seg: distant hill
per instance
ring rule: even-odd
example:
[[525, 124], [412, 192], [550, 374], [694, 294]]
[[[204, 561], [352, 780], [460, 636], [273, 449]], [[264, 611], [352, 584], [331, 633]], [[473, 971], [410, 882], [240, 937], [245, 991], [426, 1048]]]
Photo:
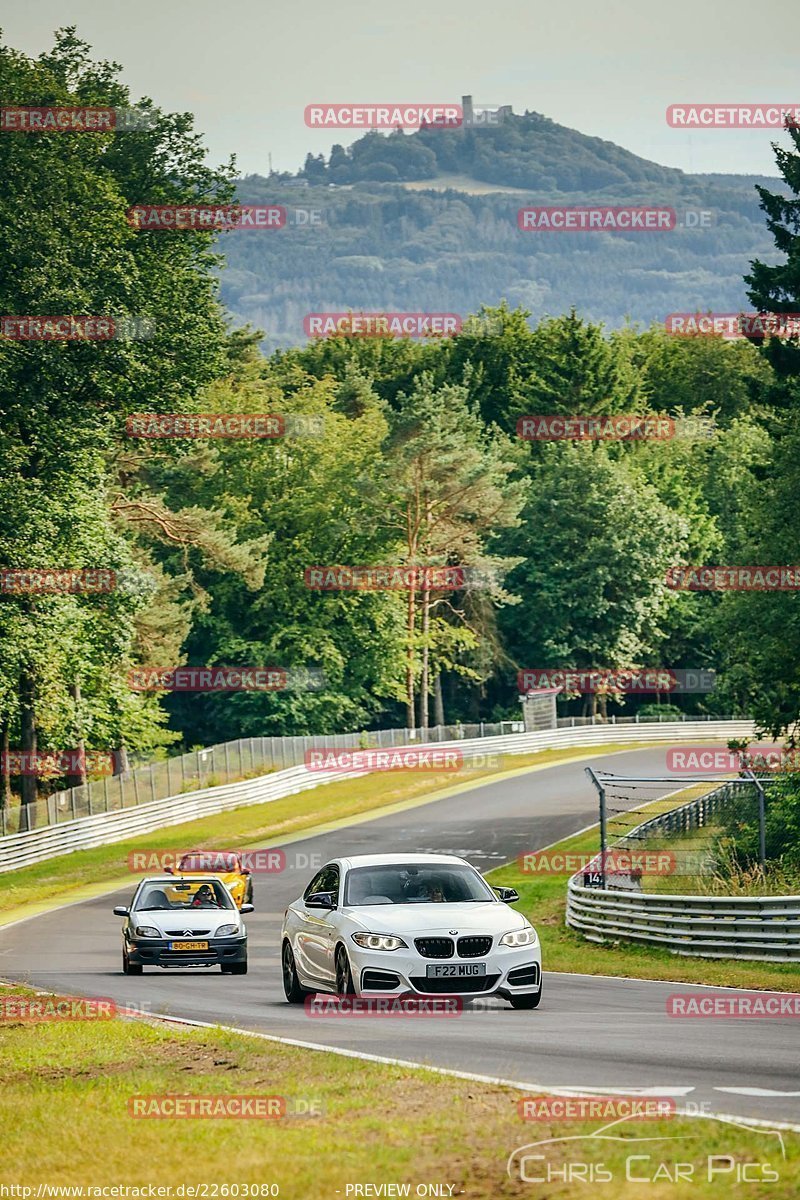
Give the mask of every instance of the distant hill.
[[[628, 319], [644, 323], [661, 320], [671, 311], [702, 310], [732, 311], [748, 307], [742, 277], [755, 256], [774, 260], [775, 250], [758, 205], [757, 182], [781, 191], [778, 178], [716, 174], [689, 174], [653, 163], [607, 141], [581, 134], [533, 112], [485, 128], [423, 129], [416, 133], [366, 134], [348, 147], [334, 146], [329, 158], [309, 156], [298, 175], [247, 176], [238, 183], [242, 203], [280, 203], [289, 209], [289, 224], [282, 231], [229, 233], [219, 243], [228, 263], [221, 280], [222, 296], [238, 324], [248, 322], [265, 330], [265, 349], [304, 342], [303, 319], [308, 312], [366, 310], [470, 312], [503, 299], [531, 310], [534, 319], [575, 307], [585, 316], [617, 327]], [[516, 212], [524, 204], [644, 204], [673, 206], [683, 224], [671, 232], [520, 232]], [[709, 219], [710, 226], [686, 226]]]

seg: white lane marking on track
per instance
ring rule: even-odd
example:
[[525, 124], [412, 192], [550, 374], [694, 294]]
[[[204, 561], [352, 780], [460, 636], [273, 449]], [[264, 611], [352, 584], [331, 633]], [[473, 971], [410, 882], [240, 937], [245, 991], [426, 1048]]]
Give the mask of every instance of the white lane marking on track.
[[[530, 1082], [523, 1082], [447, 1068], [316, 1043], [234, 1027], [224, 1026], [210, 1022], [139, 1011], [130, 1008], [129, 1015], [134, 1019], [153, 1020], [202, 1028], [221, 1028], [240, 1035], [361, 1060], [375, 1062], [418, 1070], [426, 1070], [437, 1074], [526, 1091], [531, 1090], [555, 1094], [552, 1088]], [[725, 1113], [683, 1113], [677, 1108], [675, 1113], [691, 1119], [714, 1119], [774, 1130], [783, 1130], [800, 1133], [800, 1125], [783, 1122], [777, 1122]]]
[[785, 1091], [773, 1089], [755, 1087], [715, 1086], [714, 1090], [722, 1092], [740, 1095], [756, 1097], [776, 1097], [780, 1098], [789, 1097], [796, 1097], [800, 1096], [800, 1091]]
[[580, 1085], [572, 1085], [548, 1089], [555, 1094], [569, 1096], [574, 1094], [587, 1095], [596, 1094], [602, 1096], [608, 1095], [637, 1096], [654, 1096], [658, 1097], [667, 1096], [684, 1096], [696, 1090], [694, 1086], [672, 1085], [665, 1087], [637, 1087], [633, 1086], [625, 1087], [604, 1087], [593, 1084], [588, 1086]]
[[642, 984], [665, 984], [672, 986], [699, 988], [708, 991], [716, 991], [720, 990], [751, 993], [755, 991], [766, 996], [778, 995], [783, 996], [795, 996], [796, 992], [785, 992], [774, 989], [752, 989], [742, 988], [731, 985], [707, 984], [676, 980], [647, 979], [624, 975], [618, 975], [612, 976], [600, 974], [588, 974], [576, 972], [546, 971], [544, 973], [560, 978], [597, 979], [624, 982], [634, 982]]

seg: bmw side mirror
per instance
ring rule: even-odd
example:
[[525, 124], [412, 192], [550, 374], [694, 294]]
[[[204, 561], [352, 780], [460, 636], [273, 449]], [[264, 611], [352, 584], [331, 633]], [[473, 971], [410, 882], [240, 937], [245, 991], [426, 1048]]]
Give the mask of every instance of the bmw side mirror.
[[516, 889], [509, 887], [496, 887], [495, 890], [500, 900], [506, 903], [513, 903], [519, 900], [519, 894]]
[[114, 915], [121, 917], [127, 917], [129, 914], [129, 908], [125, 906], [115, 906], [113, 910]]
[[241, 906], [240, 913], [245, 914], [251, 913], [255, 910], [255, 906], [251, 903], [245, 903]]
[[329, 892], [317, 892], [312, 894], [306, 899], [305, 904], [307, 908], [313, 908], [331, 910], [336, 907], [333, 893]]

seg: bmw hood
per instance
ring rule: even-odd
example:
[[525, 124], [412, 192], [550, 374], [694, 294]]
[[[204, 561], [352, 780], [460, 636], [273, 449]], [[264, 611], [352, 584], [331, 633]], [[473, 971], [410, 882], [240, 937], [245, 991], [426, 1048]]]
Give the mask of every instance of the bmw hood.
[[346, 910], [350, 919], [367, 931], [376, 933], [413, 934], [425, 936], [442, 936], [480, 933], [498, 935], [526, 928], [528, 923], [523, 916], [502, 903], [440, 903], [386, 904], [358, 906]]

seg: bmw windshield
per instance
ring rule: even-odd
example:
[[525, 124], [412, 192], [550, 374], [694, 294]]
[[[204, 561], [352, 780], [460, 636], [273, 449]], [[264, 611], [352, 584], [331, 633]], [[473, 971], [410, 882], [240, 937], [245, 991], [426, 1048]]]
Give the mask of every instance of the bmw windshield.
[[347, 872], [344, 905], [348, 907], [368, 905], [387, 904], [490, 902], [497, 901], [494, 892], [474, 870], [466, 866], [443, 864], [405, 864], [399, 863], [354, 868]]

